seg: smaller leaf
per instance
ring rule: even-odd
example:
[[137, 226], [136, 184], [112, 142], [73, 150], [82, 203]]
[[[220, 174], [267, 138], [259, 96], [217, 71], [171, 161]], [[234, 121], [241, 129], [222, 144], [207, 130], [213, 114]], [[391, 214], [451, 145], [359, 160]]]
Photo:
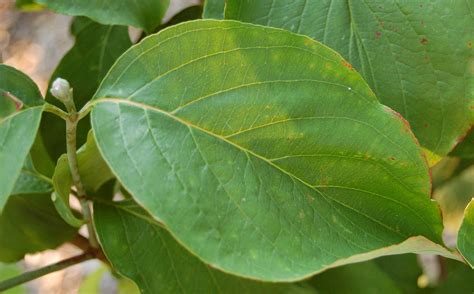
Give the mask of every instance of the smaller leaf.
[[460, 252], [469, 264], [470, 266], [474, 268], [474, 198], [466, 208], [464, 215], [464, 219], [458, 234], [457, 245]]
[[63, 154], [59, 159], [53, 177], [53, 183], [55, 192], [52, 195], [52, 200], [57, 211], [64, 220], [70, 225], [74, 227], [79, 227], [84, 224], [84, 220], [77, 218], [74, 213], [70, 207], [69, 203], [70, 191], [72, 183], [72, 179], [69, 168], [67, 155]]

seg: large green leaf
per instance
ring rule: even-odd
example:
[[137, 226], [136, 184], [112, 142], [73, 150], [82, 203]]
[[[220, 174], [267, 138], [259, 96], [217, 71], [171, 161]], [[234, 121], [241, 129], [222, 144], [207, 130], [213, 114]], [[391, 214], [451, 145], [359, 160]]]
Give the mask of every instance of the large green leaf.
[[[391, 246], [418, 234], [440, 243], [441, 221], [437, 206], [429, 200], [430, 186], [427, 166], [409, 128], [397, 114], [379, 102], [359, 74], [345, 66], [346, 61], [333, 51], [309, 38], [282, 30], [229, 21], [201, 20], [177, 25], [148, 38], [125, 53], [106, 76], [95, 98], [114, 97], [97, 100], [91, 119], [99, 149], [114, 173], [136, 200], [156, 218], [162, 220], [177, 239], [196, 255], [213, 266], [240, 275], [274, 281], [299, 279], [333, 266], [395, 252]], [[410, 239], [403, 250], [415, 250], [417, 241]]]
[[[51, 78], [49, 87], [56, 78], [60, 77], [69, 81], [74, 91], [74, 98], [77, 108], [84, 106], [92, 97], [100, 82], [116, 59], [128, 48], [131, 46], [127, 28], [122, 26], [108, 26], [99, 24], [85, 17], [77, 17], [72, 24], [71, 28], [71, 32], [76, 38], [74, 46], [70, 50], [62, 59]], [[65, 138], [65, 124], [63, 120], [52, 114], [46, 113], [43, 118], [41, 125], [41, 133], [44, 138], [47, 149], [51, 157], [55, 160], [66, 151]], [[89, 120], [83, 120], [79, 123], [77, 139], [78, 145], [85, 143], [88, 131], [90, 128]], [[59, 107], [64, 108], [62, 104], [48, 92], [46, 96], [46, 101]]]
[[457, 246], [459, 250], [469, 264], [474, 268], [474, 198], [465, 209], [464, 218], [463, 222], [458, 233]]
[[[101, 204], [96, 203], [94, 207], [94, 221], [100, 242], [107, 257], [115, 270], [124, 276], [136, 282], [142, 293], [293, 293], [300, 288], [289, 284], [270, 284], [247, 280], [226, 274], [211, 268], [192, 255], [177, 243], [168, 232], [157, 224], [146, 212], [131, 201], [121, 203]], [[313, 293], [310, 291], [304, 292], [301, 289], [301, 293]]]
[[226, 18], [283, 28], [310, 36], [341, 53], [364, 77], [382, 102], [399, 112], [408, 120], [421, 145], [432, 152], [427, 152], [432, 163], [449, 152], [474, 121], [474, 52], [472, 48], [474, 20], [470, 1], [430, 0], [417, 1], [405, 0], [376, 1], [372, 0], [352, 1], [306, 0], [267, 0], [255, 1], [228, 0], [225, 9]]
[[50, 198], [50, 194], [43, 194], [15, 195], [10, 197], [0, 217], [0, 261], [5, 262], [12, 262], [22, 259], [25, 254], [32, 253], [47, 249], [54, 248], [73, 237], [77, 230], [65, 224], [56, 212]]
[[1, 106], [9, 105], [7, 99], [15, 99], [15, 108], [9, 108], [8, 113], [2, 111], [0, 117], [0, 212], [1, 212], [20, 174], [26, 158], [35, 139], [41, 117], [43, 107], [41, 106], [44, 102], [38, 89], [34, 82], [21, 72], [11, 67], [0, 64], [0, 99], [4, 102]]
[[148, 32], [152, 32], [155, 28], [159, 26], [169, 4], [169, 0], [142, 0], [138, 1], [122, 0], [104, 0], [100, 1], [94, 0], [36, 0], [36, 2], [46, 5], [47, 7], [60, 13], [71, 15], [86, 16], [100, 23], [114, 25], [129, 25], [141, 28]]
[[203, 18], [212, 19], [222, 19], [224, 18], [224, 14], [225, 0], [205, 0], [204, 6], [203, 17]]

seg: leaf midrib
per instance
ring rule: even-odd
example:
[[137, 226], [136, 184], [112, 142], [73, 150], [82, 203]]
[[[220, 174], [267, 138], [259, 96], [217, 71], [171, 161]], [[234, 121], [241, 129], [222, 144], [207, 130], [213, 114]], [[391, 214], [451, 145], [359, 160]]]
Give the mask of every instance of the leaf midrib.
[[[330, 199], [335, 202], [358, 213], [373, 222], [384, 227], [399, 236], [405, 238], [407, 237], [403, 235], [394, 228], [380, 222], [365, 214], [334, 199], [326, 195], [320, 191], [313, 185], [310, 184], [289, 172], [283, 169], [266, 158], [227, 139], [221, 136], [182, 119], [168, 112], [157, 107], [129, 100], [117, 98], [102, 98], [94, 101], [93, 104], [107, 103], [124, 104], [147, 110], [151, 110], [162, 114], [186, 126], [200, 131], [210, 136], [221, 140], [225, 142], [247, 154], [249, 154], [265, 162], [289, 177], [298, 181], [321, 196], [326, 199]], [[431, 233], [436, 236], [436, 232], [428, 222], [416, 212], [410, 209], [426, 226]], [[403, 206], [406, 206], [402, 203], [388, 197], [386, 199]]]

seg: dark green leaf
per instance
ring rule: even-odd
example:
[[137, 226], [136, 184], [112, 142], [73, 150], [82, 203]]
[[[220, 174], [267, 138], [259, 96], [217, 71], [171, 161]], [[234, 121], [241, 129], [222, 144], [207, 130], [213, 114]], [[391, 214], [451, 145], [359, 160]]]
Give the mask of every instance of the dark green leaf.
[[0, 217], [0, 261], [5, 262], [13, 262], [22, 259], [25, 254], [54, 248], [73, 237], [77, 230], [65, 224], [56, 212], [50, 198], [50, 194], [30, 194], [28, 195], [16, 195], [10, 197]]
[[102, 248], [114, 269], [124, 276], [136, 282], [142, 293], [293, 293], [292, 289], [298, 287], [287, 284], [269, 284], [247, 280], [226, 274], [213, 269], [193, 256], [178, 244], [167, 231], [158, 225], [147, 213], [132, 202], [126, 201], [125, 203], [105, 204], [94, 204], [94, 221]]
[[86, 16], [100, 23], [111, 25], [129, 25], [141, 28], [148, 32], [152, 32], [155, 28], [159, 26], [169, 4], [169, 0], [140, 0], [139, 2], [127, 0], [104, 0], [100, 1], [94, 0], [35, 0], [39, 3], [43, 4], [49, 8], [60, 13], [65, 14], [79, 16]]
[[455, 145], [458, 139], [474, 122], [473, 107], [474, 57], [472, 47], [474, 40], [472, 29], [474, 25], [472, 6], [469, 1], [428, 0], [418, 1], [407, 0], [373, 1], [269, 0], [254, 1], [228, 0], [225, 9], [226, 18], [282, 28], [310, 36], [341, 53], [364, 77], [382, 102], [399, 112], [408, 120], [421, 145], [432, 152], [427, 152], [431, 163], [436, 162], [440, 157], [446, 155]]
[[469, 264], [474, 268], [474, 200], [472, 200], [466, 208], [464, 215], [464, 219], [458, 234], [457, 245], [458, 249]]
[[224, 18], [224, 14], [225, 0], [206, 0], [204, 5], [204, 9], [203, 18], [210, 19], [222, 19]]
[[[74, 99], [78, 109], [85, 105], [92, 97], [100, 82], [116, 59], [128, 48], [131, 46], [127, 28], [120, 26], [111, 26], [101, 25], [90, 20], [84, 17], [78, 17], [74, 21], [70, 30], [76, 38], [75, 44], [72, 48], [63, 58], [54, 72], [50, 81], [50, 85], [58, 77], [68, 80], [74, 92]], [[59, 156], [65, 152], [65, 124], [63, 120], [54, 115], [46, 113], [41, 124], [41, 132], [44, 139], [48, 152], [55, 161]], [[80, 122], [78, 129], [78, 145], [85, 143], [90, 124], [88, 119], [85, 119]], [[65, 107], [48, 92], [46, 99], [48, 102], [62, 108]]]
[[[442, 226], [437, 205], [429, 199], [430, 185], [427, 164], [406, 123], [387, 107], [380, 104], [360, 75], [344, 65], [348, 63], [333, 51], [309, 38], [282, 30], [229, 21], [201, 20], [180, 24], [147, 38], [124, 54], [113, 67], [96, 94], [96, 98], [113, 97], [97, 100], [92, 113], [92, 123], [99, 149], [116, 176], [139, 203], [157, 219], [161, 219], [179, 241], [206, 262], [231, 273], [272, 281], [299, 280], [329, 267], [409, 250], [428, 250], [427, 243], [412, 237], [421, 235], [439, 244]], [[402, 247], [388, 247], [402, 242], [410, 238]]]

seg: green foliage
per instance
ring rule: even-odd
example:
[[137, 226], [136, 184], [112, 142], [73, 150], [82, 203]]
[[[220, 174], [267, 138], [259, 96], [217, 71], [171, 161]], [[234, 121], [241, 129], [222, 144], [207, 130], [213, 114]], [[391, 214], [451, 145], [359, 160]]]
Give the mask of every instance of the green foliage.
[[[92, 115], [92, 123], [100, 150], [119, 180], [154, 217], [163, 221], [172, 233], [194, 253], [215, 266], [239, 275], [275, 281], [300, 279], [351, 256], [399, 243], [411, 236], [421, 235], [440, 243], [441, 223], [436, 206], [429, 201], [429, 180], [426, 165], [410, 132], [402, 120], [377, 100], [360, 76], [344, 66], [345, 62], [339, 55], [311, 39], [280, 30], [226, 21], [198, 21], [176, 26], [149, 38], [123, 55], [104, 80], [95, 96], [115, 98], [97, 100]], [[200, 87], [192, 87], [196, 76], [200, 76]], [[192, 49], [175, 54], [176, 46]], [[232, 251], [239, 258], [227, 257], [226, 251]], [[377, 144], [366, 145], [367, 137]], [[296, 243], [302, 250], [292, 251]]]
[[[48, 91], [45, 100], [31, 78], [8, 65], [0, 65], [0, 262], [16, 262], [29, 253], [54, 248], [68, 241], [86, 252], [66, 265], [94, 257], [110, 265], [110, 274], [104, 267], [86, 279], [80, 293], [98, 293], [105, 273], [120, 277], [117, 288], [120, 293], [404, 293], [473, 293], [474, 271], [464, 264], [474, 264], [473, 131], [467, 132], [474, 122], [473, 19], [468, 1], [414, 1], [208, 0], [201, 5], [186, 8], [162, 24], [168, 0], [47, 0], [17, 1], [18, 8], [44, 7], [76, 17], [70, 29], [76, 41], [52, 74], [50, 87], [57, 78], [73, 88], [60, 103]], [[127, 25], [145, 29], [138, 43], [132, 47]], [[29, 273], [0, 284], [0, 292], [30, 277]], [[433, 265], [404, 253], [436, 254]], [[88, 232], [88, 242], [76, 233], [83, 225]]]
[[474, 121], [472, 108], [474, 96], [473, 50], [472, 50], [474, 18], [470, 12], [472, 8], [468, 1], [459, 1], [453, 2], [446, 0], [428, 1], [396, 0], [384, 1], [331, 1], [309, 0], [273, 0], [251, 1], [227, 0], [225, 14], [226, 18], [283, 28], [309, 36], [325, 44], [339, 52], [360, 72], [382, 102], [397, 111], [410, 122], [411, 127], [423, 147], [431, 151], [428, 155], [433, 162], [445, 155], [454, 147], [458, 137], [464, 135]]

